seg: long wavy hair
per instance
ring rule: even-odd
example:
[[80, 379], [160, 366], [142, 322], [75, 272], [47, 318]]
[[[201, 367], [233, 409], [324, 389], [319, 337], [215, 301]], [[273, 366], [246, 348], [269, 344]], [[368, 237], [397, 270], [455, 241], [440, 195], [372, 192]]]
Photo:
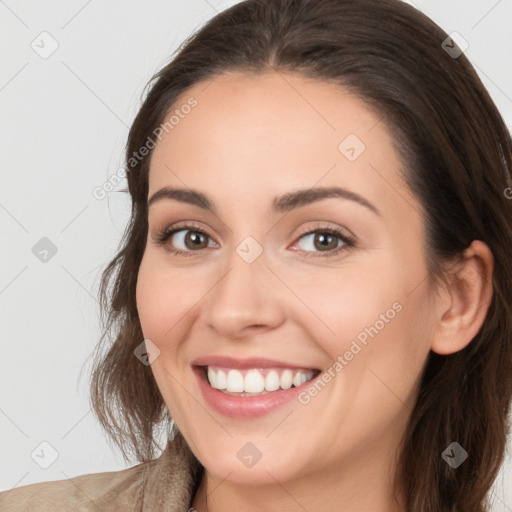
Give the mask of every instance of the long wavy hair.
[[[156, 429], [166, 427], [168, 436], [176, 432], [150, 367], [141, 363], [133, 353], [143, 339], [135, 298], [138, 270], [145, 249], [148, 226], [147, 203], [150, 154], [140, 159], [140, 148], [147, 146], [179, 97], [200, 80], [206, 82], [225, 72], [240, 71], [249, 73], [288, 72], [342, 86], [376, 112], [391, 134], [402, 165], [403, 178], [422, 205], [427, 232], [424, 249], [432, 284], [443, 278], [444, 263], [456, 261], [474, 238], [484, 241], [494, 254], [493, 298], [482, 328], [466, 348], [448, 356], [429, 352], [416, 402], [400, 448], [395, 481], [405, 488], [408, 509], [417, 512], [482, 512], [488, 509], [488, 494], [503, 462], [509, 427], [507, 422], [512, 392], [512, 267], [509, 250], [512, 246], [512, 192], [511, 183], [512, 140], [503, 119], [468, 59], [442, 29], [420, 11], [398, 0], [245, 0], [216, 15], [191, 36], [174, 53], [171, 60], [149, 80], [143, 92], [142, 105], [130, 129], [125, 152], [131, 215], [115, 256], [102, 273], [99, 294], [103, 332], [96, 348], [90, 389], [92, 409], [108, 435], [108, 440], [120, 448], [127, 462], [133, 455], [140, 463], [155, 457]], [[455, 440], [470, 454], [466, 461], [454, 471], [440, 455]]]

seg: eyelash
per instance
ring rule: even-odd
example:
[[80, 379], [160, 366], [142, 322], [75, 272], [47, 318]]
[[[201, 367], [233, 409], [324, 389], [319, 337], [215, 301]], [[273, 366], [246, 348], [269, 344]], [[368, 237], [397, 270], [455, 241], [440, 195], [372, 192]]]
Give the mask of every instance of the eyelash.
[[[299, 234], [296, 240], [300, 240], [304, 236], [316, 233], [328, 234], [336, 236], [342, 241], [344, 245], [329, 251], [304, 251], [308, 257], [333, 257], [337, 255], [342, 251], [356, 247], [356, 240], [351, 236], [344, 234], [338, 229], [319, 225], [300, 234]], [[186, 224], [164, 229], [157, 233], [154, 240], [159, 245], [163, 246], [170, 237], [176, 233], [182, 231], [191, 231], [202, 235], [208, 238], [210, 238], [206, 232], [198, 226], [193, 224]], [[184, 256], [191, 256], [204, 249], [197, 251], [186, 251], [174, 248], [167, 249], [175, 255]]]

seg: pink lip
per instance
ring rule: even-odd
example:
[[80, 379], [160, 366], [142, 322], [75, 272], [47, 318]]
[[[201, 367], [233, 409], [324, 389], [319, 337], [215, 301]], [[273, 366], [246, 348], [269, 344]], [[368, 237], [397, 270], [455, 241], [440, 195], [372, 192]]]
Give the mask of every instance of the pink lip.
[[300, 369], [310, 369], [310, 367], [301, 365], [296, 365], [286, 362], [262, 358], [255, 358], [237, 359], [227, 356], [204, 356], [194, 360], [191, 364], [194, 366], [211, 366], [240, 369], [263, 368], [287, 368], [299, 370]]
[[[296, 398], [298, 394], [311, 384], [318, 376], [300, 386], [273, 392], [259, 396], [248, 396], [244, 397], [226, 394], [216, 389], [212, 388], [207, 380], [204, 369], [198, 366], [194, 366], [194, 372], [198, 381], [199, 387], [206, 402], [217, 412], [225, 416], [236, 418], [254, 418], [262, 416], [271, 412], [283, 405], [290, 402]], [[252, 364], [249, 368], [268, 367], [259, 365], [254, 366], [254, 362], [259, 360], [252, 360]], [[248, 360], [245, 360], [241, 366], [236, 366], [236, 368], [247, 368], [246, 364]], [[219, 358], [218, 362], [226, 363], [226, 358]], [[276, 362], [274, 361], [270, 366], [277, 367]], [[288, 369], [297, 367], [287, 365]], [[231, 360], [230, 367], [234, 368]]]

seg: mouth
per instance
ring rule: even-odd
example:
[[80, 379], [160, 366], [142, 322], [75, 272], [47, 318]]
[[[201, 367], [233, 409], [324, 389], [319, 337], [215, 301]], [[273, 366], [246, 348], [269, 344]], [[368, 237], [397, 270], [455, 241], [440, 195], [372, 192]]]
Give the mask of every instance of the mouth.
[[289, 362], [259, 358], [238, 359], [227, 356], [203, 356], [191, 362], [192, 369], [196, 376], [200, 391], [205, 401], [206, 405], [221, 415], [245, 420], [266, 415], [295, 400], [298, 394], [315, 379], [322, 371], [316, 368], [293, 364]]
[[214, 366], [205, 366], [198, 367], [202, 372], [205, 379], [212, 388], [229, 395], [242, 397], [261, 396], [268, 394], [299, 387], [309, 382], [319, 374], [321, 370], [305, 368], [300, 369], [294, 368], [273, 367], [261, 368], [249, 368], [245, 369]]

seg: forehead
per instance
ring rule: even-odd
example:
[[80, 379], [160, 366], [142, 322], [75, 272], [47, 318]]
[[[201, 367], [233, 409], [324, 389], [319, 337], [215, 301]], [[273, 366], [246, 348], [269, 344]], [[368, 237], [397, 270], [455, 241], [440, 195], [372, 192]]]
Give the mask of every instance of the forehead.
[[[176, 122], [156, 145], [151, 158], [149, 181], [149, 195], [167, 185], [207, 188], [221, 200], [229, 200], [241, 194], [261, 197], [286, 192], [294, 188], [337, 185], [350, 187], [369, 196], [392, 199], [402, 185], [399, 174], [400, 163], [392, 144], [392, 139], [379, 114], [371, 111], [363, 101], [337, 85], [293, 74], [273, 72], [258, 75], [252, 74], [230, 73], [196, 84], [181, 94], [165, 117], [164, 122], [173, 112]], [[194, 108], [182, 107], [195, 102]]]

